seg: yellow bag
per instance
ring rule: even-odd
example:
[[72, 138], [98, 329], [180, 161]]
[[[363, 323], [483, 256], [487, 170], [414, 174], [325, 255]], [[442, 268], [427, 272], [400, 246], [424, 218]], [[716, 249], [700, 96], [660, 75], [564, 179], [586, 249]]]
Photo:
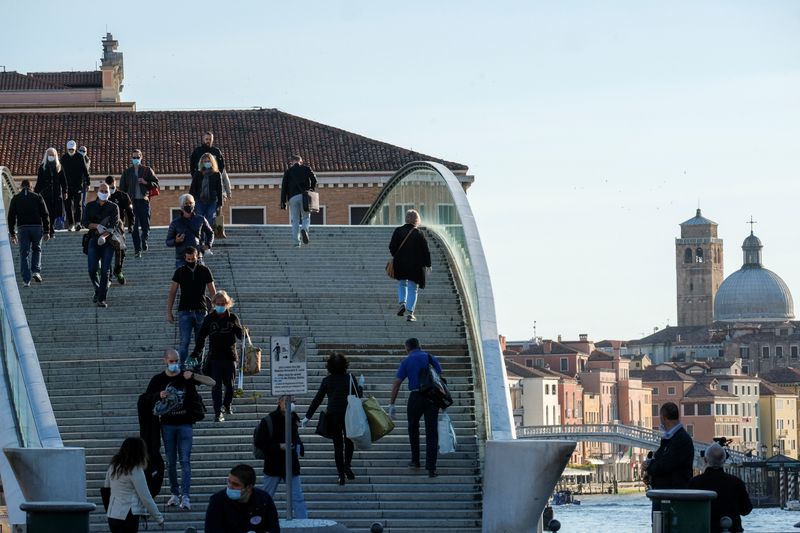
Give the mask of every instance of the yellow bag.
[[387, 413], [383, 409], [375, 398], [370, 396], [370, 397], [362, 399], [364, 410], [366, 414], [371, 433], [372, 442], [376, 441], [392, 432], [395, 427], [395, 423]]
[[244, 328], [244, 332], [242, 340], [242, 370], [245, 375], [257, 375], [261, 370], [261, 349], [253, 345], [247, 328]]

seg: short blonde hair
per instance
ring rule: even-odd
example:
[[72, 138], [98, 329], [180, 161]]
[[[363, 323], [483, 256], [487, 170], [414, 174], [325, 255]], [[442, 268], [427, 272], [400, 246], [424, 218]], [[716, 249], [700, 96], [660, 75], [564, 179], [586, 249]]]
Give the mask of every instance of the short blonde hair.
[[212, 301], [213, 301], [215, 305], [218, 298], [222, 298], [225, 300], [225, 304], [226, 308], [230, 308], [234, 306], [234, 301], [228, 294], [225, 290], [220, 290], [215, 293]]
[[216, 157], [212, 154], [207, 152], [203, 154], [200, 158], [198, 162], [198, 166], [197, 170], [202, 172], [204, 170], [203, 163], [203, 159], [209, 159], [211, 163], [211, 170], [214, 172], [219, 172], [218, 161], [217, 163]]
[[405, 223], [410, 224], [417, 226], [421, 223], [421, 218], [419, 212], [414, 209], [411, 209], [406, 212], [405, 219]]

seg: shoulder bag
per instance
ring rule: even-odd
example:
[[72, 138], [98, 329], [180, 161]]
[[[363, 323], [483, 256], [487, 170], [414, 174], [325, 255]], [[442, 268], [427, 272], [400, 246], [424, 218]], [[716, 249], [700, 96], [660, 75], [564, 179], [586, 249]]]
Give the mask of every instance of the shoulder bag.
[[[392, 279], [396, 279], [394, 269], [394, 254], [391, 259], [387, 262], [386, 269], [385, 269], [388, 276]], [[412, 228], [407, 234], [396, 251], [395, 254], [400, 251], [400, 250], [406, 242], [410, 236], [412, 232], [416, 230], [416, 228]]]
[[440, 409], [446, 409], [453, 404], [453, 400], [446, 384], [446, 381], [435, 369], [431, 355], [428, 353], [428, 365], [419, 371], [419, 388], [420, 394]]

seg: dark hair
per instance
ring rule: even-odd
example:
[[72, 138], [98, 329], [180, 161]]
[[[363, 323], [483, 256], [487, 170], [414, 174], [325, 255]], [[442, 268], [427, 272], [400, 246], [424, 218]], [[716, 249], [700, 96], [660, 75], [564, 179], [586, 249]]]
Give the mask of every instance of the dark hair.
[[144, 467], [147, 463], [149, 459], [145, 442], [139, 437], [130, 437], [125, 439], [116, 455], [114, 455], [110, 463], [112, 467], [112, 477], [117, 477], [123, 475], [129, 475], [135, 467]]
[[254, 470], [250, 465], [244, 464], [238, 464], [231, 469], [230, 474], [237, 478], [241, 481], [244, 486], [251, 486], [255, 485], [256, 479], [256, 474]]
[[114, 184], [115, 180], [115, 179], [112, 175], [108, 175], [104, 180], [106, 184], [110, 185]]
[[404, 343], [407, 350], [412, 350], [421, 348], [420, 347], [420, 343], [418, 339], [416, 338], [409, 338]]
[[660, 407], [659, 413], [664, 416], [668, 420], [679, 420], [679, 411], [678, 407], [675, 403], [671, 402], [667, 402]]
[[349, 362], [343, 354], [339, 353], [332, 353], [329, 357], [326, 363], [326, 368], [329, 373], [334, 374], [344, 374], [347, 370], [349, 366]]
[[195, 255], [193, 254], [197, 253], [197, 249], [193, 246], [187, 246], [184, 250], [184, 256], [188, 254]]
[[30, 181], [27, 179], [23, 179], [20, 184], [21, 187], [24, 188], [30, 188]]

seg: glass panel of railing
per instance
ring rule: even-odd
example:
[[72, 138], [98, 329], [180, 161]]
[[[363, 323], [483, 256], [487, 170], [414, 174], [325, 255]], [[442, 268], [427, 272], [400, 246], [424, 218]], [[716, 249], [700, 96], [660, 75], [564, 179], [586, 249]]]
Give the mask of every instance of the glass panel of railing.
[[33, 415], [18, 357], [18, 353], [14, 344], [11, 327], [7, 319], [7, 315], [0, 308], [0, 328], [2, 328], [2, 348], [3, 364], [7, 374], [7, 382], [9, 386], [9, 395], [13, 403], [15, 416], [18, 423], [18, 433], [21, 440], [20, 444], [26, 447], [38, 447], [40, 442], [36, 431], [36, 427], [33, 421]]

